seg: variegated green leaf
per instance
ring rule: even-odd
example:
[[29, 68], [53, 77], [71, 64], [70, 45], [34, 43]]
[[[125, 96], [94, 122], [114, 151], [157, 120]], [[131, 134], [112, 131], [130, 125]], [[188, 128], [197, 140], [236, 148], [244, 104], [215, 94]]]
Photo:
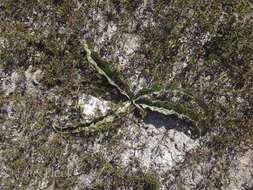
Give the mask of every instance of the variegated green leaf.
[[104, 61], [94, 52], [89, 49], [87, 44], [85, 44], [84, 47], [86, 54], [87, 59], [90, 64], [93, 65], [98, 73], [106, 78], [109, 84], [116, 88], [118, 91], [128, 99], [130, 100], [130, 95], [129, 97], [130, 92], [127, 93], [127, 90], [123, 88], [127, 88], [127, 85], [121, 80], [117, 71], [113, 70], [110, 68], [108, 63]]
[[181, 105], [176, 103], [164, 101], [153, 100], [153, 101], [146, 99], [139, 99], [137, 102], [137, 104], [141, 106], [144, 109], [149, 109], [149, 110], [161, 113], [165, 115], [174, 115], [181, 119], [183, 119], [196, 122], [199, 121], [200, 117], [200, 114], [191, 110], [184, 105]]
[[54, 130], [57, 132], [68, 134], [70, 133], [74, 134], [75, 133], [79, 133], [85, 131], [96, 131], [105, 126], [111, 123], [116, 119], [122, 117], [122, 115], [123, 115], [129, 111], [131, 103], [128, 101], [118, 107], [117, 110], [111, 112], [106, 115], [95, 119], [90, 122], [82, 123], [79, 124], [79, 125], [72, 127], [65, 127], [65, 128], [53, 125]]
[[177, 86], [176, 84], [172, 83], [167, 85], [163, 84], [157, 84], [150, 86], [152, 87], [146, 88], [145, 88], [141, 90], [135, 95], [135, 99], [137, 99], [147, 96], [155, 95], [159, 95], [159, 94], [173, 91], [186, 94], [187, 95], [191, 96], [190, 93], [189, 93], [178, 87]]
[[85, 123], [80, 123], [79, 125], [72, 127], [67, 127], [63, 128], [58, 126], [54, 126], [53, 124], [53, 127], [56, 132], [68, 134], [71, 133], [77, 133], [90, 130], [94, 130], [101, 127], [102, 126], [111, 123], [115, 119], [116, 115], [114, 114], [109, 114], [107, 115], [93, 120], [93, 121]]
[[89, 122], [79, 124], [75, 127], [69, 127], [63, 128], [54, 126], [55, 130], [62, 133], [77, 133], [88, 130], [98, 130], [111, 123], [117, 119], [122, 117], [123, 115], [128, 114], [135, 108], [138, 110], [141, 116], [145, 115], [146, 111], [151, 111], [160, 113], [166, 116], [170, 116], [173, 115], [183, 120], [187, 120], [194, 124], [194, 126], [198, 126], [199, 121], [206, 109], [205, 105], [190, 93], [180, 88], [176, 85], [172, 83], [168, 85], [160, 84], [151, 86], [150, 88], [146, 88], [140, 91], [134, 96], [132, 94], [127, 85], [123, 82], [119, 76], [118, 72], [110, 67], [109, 63], [101, 59], [98, 54], [90, 50], [87, 44], [85, 44], [84, 48], [86, 52], [86, 57], [88, 61], [96, 70], [99, 74], [105, 77], [109, 84], [118, 90], [120, 94], [124, 96], [128, 101], [123, 102], [123, 104], [118, 106], [113, 111], [102, 117], [97, 118]]
[[[207, 112], [207, 105], [202, 101], [198, 98], [193, 95], [189, 92], [181, 88], [179, 88], [174, 84], [172, 83], [168, 85], [153, 85], [152, 87], [141, 90], [135, 97], [135, 101], [137, 105], [138, 104], [145, 102], [149, 104], [157, 104], [158, 107], [162, 107], [166, 105], [171, 109], [172, 109], [180, 114], [183, 114], [187, 115], [187, 113], [193, 112], [189, 110], [194, 110], [202, 113]], [[188, 109], [188, 111], [182, 112], [182, 110], [186, 110], [184, 109]], [[197, 115], [195, 114], [190, 114], [193, 115]]]

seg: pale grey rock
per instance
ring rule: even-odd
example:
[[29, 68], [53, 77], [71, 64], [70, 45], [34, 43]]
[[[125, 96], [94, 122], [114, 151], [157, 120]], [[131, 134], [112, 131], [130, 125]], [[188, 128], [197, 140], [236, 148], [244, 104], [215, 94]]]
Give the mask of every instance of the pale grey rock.
[[228, 171], [230, 181], [229, 185], [226, 187], [224, 187], [224, 190], [231, 190], [248, 189], [246, 188], [251, 189], [253, 186], [253, 152], [252, 150], [248, 150], [248, 151], [240, 153], [234, 158], [229, 169], [229, 173]]
[[28, 66], [30, 67], [25, 71], [25, 74], [24, 72], [26, 83], [25, 81], [26, 87], [26, 92], [30, 95], [37, 96], [40, 91], [37, 86], [40, 84], [40, 80], [43, 78], [43, 74], [42, 70], [39, 69], [35, 70], [34, 70], [32, 66]]
[[[92, 171], [88, 174], [81, 174], [78, 178], [80, 185], [84, 187], [91, 188], [92, 188], [92, 185], [94, 181], [95, 181], [97, 176], [96, 175], [97, 171]], [[77, 188], [78, 190], [78, 187]]]
[[79, 97], [78, 104], [77, 106], [81, 109], [82, 115], [84, 120], [91, 120], [99, 116], [103, 116], [108, 112], [109, 108], [109, 103], [98, 98], [90, 95], [87, 95], [83, 94], [83, 95]]
[[120, 129], [120, 133], [130, 133], [121, 140], [121, 144], [126, 148], [121, 152], [121, 157], [123, 165], [127, 166], [132, 158], [137, 159], [140, 163], [141, 167], [147, 170], [155, 170], [159, 173], [165, 172], [184, 160], [185, 153], [198, 146], [198, 140], [193, 140], [182, 132], [178, 132], [177, 130], [173, 129], [168, 130], [162, 127], [160, 128], [150, 125], [139, 127], [133, 125], [126, 129]]
[[1, 71], [0, 71], [2, 76], [1, 77], [1, 87], [0, 91], [4, 93], [4, 96], [9, 96], [16, 91], [17, 86], [18, 87], [22, 89], [26, 88], [25, 89], [25, 92], [30, 95], [33, 96], [38, 96], [38, 93], [40, 93], [39, 87], [38, 87], [43, 76], [43, 72], [39, 69], [33, 69], [32, 65], [31, 67], [30, 65], [29, 68], [23, 72], [24, 71], [18, 71], [20, 72], [15, 71], [8, 75], [9, 74], [5, 74]]
[[[161, 183], [160, 189], [168, 190], [181, 189], [205, 189], [205, 185], [213, 185], [217, 177], [218, 170], [214, 169], [215, 163], [222, 163], [227, 160], [231, 163], [226, 174], [229, 181], [224, 181], [223, 190], [243, 190], [252, 188], [253, 159], [251, 150], [245, 151], [238, 149], [233, 159], [226, 153], [228, 157], [222, 157], [214, 158], [206, 153], [200, 161], [189, 160], [189, 155], [193, 152], [202, 148], [201, 140], [210, 140], [208, 135], [200, 139], [191, 139], [188, 132], [184, 132], [176, 127], [157, 126], [145, 123], [134, 117], [132, 113], [122, 119], [121, 126], [109, 136], [110, 131], [99, 134], [95, 137], [63, 137], [54, 139], [57, 134], [50, 128], [52, 123], [58, 123], [63, 126], [71, 123], [73, 108], [81, 109], [82, 121], [91, 120], [98, 116], [105, 115], [111, 108], [112, 103], [99, 97], [74, 91], [66, 97], [59, 93], [59, 87], [54, 87], [50, 89], [42, 89], [41, 82], [43, 71], [38, 68], [30, 66], [23, 71], [12, 69], [4, 74], [0, 64], [0, 85], [1, 101], [8, 97], [14, 98], [1, 104], [1, 113], [5, 121], [0, 123], [0, 131], [6, 131], [6, 136], [10, 135], [8, 142], [0, 143], [0, 182], [5, 183], [10, 176], [10, 166], [6, 164], [7, 154], [5, 149], [17, 146], [17, 152], [20, 148], [20, 152], [16, 155], [10, 151], [15, 156], [23, 158], [29, 158], [32, 164], [36, 160], [42, 163], [45, 157], [53, 163], [56, 169], [60, 168], [62, 163], [67, 168], [70, 175], [77, 176], [74, 189], [79, 189], [83, 187], [92, 189], [93, 185], [104, 180], [102, 174], [105, 168], [99, 168], [95, 161], [91, 169], [84, 172], [82, 168], [82, 153], [99, 155], [105, 161], [112, 162], [114, 167], [119, 167], [126, 174], [132, 174], [138, 172], [150, 173], [158, 178]], [[141, 55], [136, 54], [140, 48], [141, 32], [144, 28], [150, 26], [156, 28], [157, 24], [154, 20], [153, 14], [144, 8], [153, 5], [155, 1], [145, 1], [129, 15], [126, 10], [120, 10], [121, 14], [115, 14], [114, 8], [108, 3], [104, 1], [97, 1], [101, 7], [89, 8], [83, 20], [84, 24], [84, 37], [79, 41], [91, 42], [97, 52], [105, 59], [113, 63], [115, 67], [121, 72], [123, 77], [129, 84], [134, 93], [150, 84], [150, 80], [143, 76], [142, 72], [144, 68]], [[179, 40], [187, 45], [184, 49], [180, 49], [178, 56], [186, 59], [174, 63], [168, 76], [168, 82], [172, 81], [176, 76], [189, 67], [189, 62], [194, 50], [193, 42], [197, 42], [199, 46], [203, 46], [215, 37], [215, 31], [211, 34], [207, 32], [199, 35], [192, 35], [197, 30], [197, 25], [189, 29], [189, 36]], [[199, 78], [200, 82], [192, 85], [198, 85], [197, 89], [201, 90], [211, 88], [216, 86], [225, 89], [230, 89], [231, 85], [226, 72], [216, 75], [203, 73]], [[15, 102], [15, 94], [20, 89], [26, 98], [30, 100], [30, 96], [38, 101], [51, 102], [59, 107], [59, 111], [50, 115], [43, 113], [39, 109], [30, 113], [28, 100], [20, 99], [20, 102]], [[56, 189], [54, 179], [55, 171], [52, 167], [43, 176], [36, 179], [32, 178], [28, 189]], [[227, 106], [235, 95], [235, 106], [230, 108], [238, 111], [238, 115], [242, 114], [239, 109], [252, 106], [242, 97], [238, 96], [232, 92], [221, 93], [215, 97], [222, 106]], [[42, 27], [51, 27], [50, 15], [54, 8], [47, 6], [48, 13], [40, 13], [32, 12], [39, 18], [44, 18], [38, 22], [29, 17], [25, 24], [32, 26], [37, 30]], [[61, 151], [60, 155], [56, 153], [53, 158], [58, 160], [50, 160], [51, 152], [46, 152], [45, 156], [37, 155], [31, 155], [33, 151], [42, 149], [43, 144]], [[72, 30], [65, 25], [57, 29], [59, 34], [67, 36]], [[35, 129], [36, 125], [41, 124], [38, 118], [39, 114], [43, 115], [44, 129]], [[87, 6], [87, 2], [75, 1], [77, 10]], [[0, 48], [8, 45], [6, 39], [0, 37]], [[109, 21], [105, 13], [112, 13], [116, 18]], [[44, 29], [41, 37], [46, 37], [50, 34], [50, 30]], [[186, 79], [194, 82], [195, 74], [191, 73]], [[224, 19], [222, 15], [216, 24], [217, 30]], [[40, 60], [42, 53], [36, 52], [33, 58]], [[206, 63], [200, 59], [196, 71]], [[118, 187], [122, 190], [135, 189], [131, 187]], [[40, 137], [44, 135], [46, 140], [36, 142]], [[66, 43], [60, 43], [63, 49]], [[21, 119], [27, 123], [18, 123]], [[201, 150], [204, 152], [212, 151], [211, 147], [210, 150]], [[64, 162], [56, 162], [63, 158]], [[34, 128], [31, 133], [29, 127]], [[111, 183], [109, 176], [107, 182]], [[27, 61], [32, 61], [30, 56]], [[31, 125], [28, 120], [33, 121]], [[32, 148], [31, 152], [27, 151]], [[59, 146], [62, 142], [63, 146]]]
[[13, 72], [10, 75], [6, 75], [2, 72], [0, 73], [4, 76], [1, 77], [1, 89], [0, 89], [4, 94], [5, 96], [9, 96], [10, 94], [14, 92], [17, 86], [17, 83], [20, 78], [20, 76], [17, 71]]

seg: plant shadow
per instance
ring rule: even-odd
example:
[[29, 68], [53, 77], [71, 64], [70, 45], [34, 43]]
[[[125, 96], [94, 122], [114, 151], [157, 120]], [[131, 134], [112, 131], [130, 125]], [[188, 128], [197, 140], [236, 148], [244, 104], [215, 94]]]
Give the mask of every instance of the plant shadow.
[[174, 129], [180, 132], [182, 132], [186, 135], [193, 139], [196, 139], [200, 137], [201, 136], [200, 133], [199, 129], [192, 123], [194, 122], [184, 120], [179, 118], [178, 117], [173, 115], [169, 116], [156, 112], [150, 110], [144, 119], [144, 123], [149, 124], [151, 124], [157, 128], [161, 128], [163, 127], [167, 129], [167, 130]]

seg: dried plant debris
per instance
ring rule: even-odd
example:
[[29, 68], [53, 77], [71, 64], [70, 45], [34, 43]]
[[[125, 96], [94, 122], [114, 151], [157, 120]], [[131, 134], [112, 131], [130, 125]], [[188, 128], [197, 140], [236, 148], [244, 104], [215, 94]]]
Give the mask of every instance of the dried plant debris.
[[135, 110], [140, 114], [137, 114], [144, 117], [149, 112], [157, 112], [167, 117], [174, 116], [182, 120], [189, 122], [189, 130], [194, 129], [195, 136], [201, 134], [201, 130], [200, 121], [204, 114], [206, 110], [206, 106], [203, 106], [198, 99], [188, 92], [183, 89], [178, 87], [174, 84], [167, 85], [161, 84], [154, 85], [148, 88], [141, 90], [135, 94], [129, 91], [128, 85], [121, 79], [120, 75], [117, 71], [110, 68], [110, 64], [99, 57], [98, 54], [93, 51], [89, 48], [87, 44], [84, 44], [84, 48], [86, 53], [86, 57], [89, 63], [96, 69], [97, 73], [104, 77], [108, 83], [110, 85], [114, 88], [124, 97], [125, 101], [123, 99], [121, 104], [117, 105], [116, 108], [105, 115], [101, 117], [96, 118], [89, 122], [82, 122], [75, 126], [68, 127], [52, 126], [57, 132], [66, 133], [78, 133], [84, 131], [98, 130], [104, 126], [111, 123], [115, 120], [123, 115], [131, 114], [131, 110]]

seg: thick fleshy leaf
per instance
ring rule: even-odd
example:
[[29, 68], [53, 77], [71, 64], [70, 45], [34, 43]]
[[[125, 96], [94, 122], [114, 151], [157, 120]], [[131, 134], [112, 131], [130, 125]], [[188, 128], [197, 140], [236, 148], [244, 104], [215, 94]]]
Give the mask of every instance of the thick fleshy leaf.
[[111, 123], [116, 119], [121, 117], [125, 114], [130, 110], [131, 102], [127, 101], [122, 104], [114, 111], [109, 112], [107, 115], [97, 118], [91, 121], [92, 122], [81, 123], [76, 126], [72, 127], [64, 127], [54, 126], [53, 124], [53, 129], [57, 132], [61, 133], [70, 134], [79, 133], [85, 131], [90, 131], [94, 130], [94, 131], [98, 130], [107, 125]]
[[[157, 85], [153, 85], [150, 87], [141, 89], [135, 96], [134, 98], [137, 99], [142, 96], [148, 95], [148, 94], [161, 91], [162, 90], [164, 90], [164, 86], [160, 84], [155, 84]], [[170, 86], [169, 84], [168, 86]]]
[[128, 99], [111, 112], [104, 116], [99, 118], [96, 118], [90, 122], [78, 124], [76, 127], [67, 127], [63, 128], [54, 126], [55, 130], [62, 133], [77, 133], [88, 130], [98, 130], [111, 123], [116, 119], [122, 117], [122, 115], [131, 113], [131, 108], [137, 108], [141, 116], [144, 116], [146, 111], [151, 111], [160, 113], [166, 116], [175, 116], [183, 120], [190, 121], [194, 126], [198, 126], [199, 121], [202, 117], [206, 110], [204, 104], [200, 104], [200, 101], [190, 93], [184, 90], [173, 83], [166, 85], [162, 84], [154, 85], [149, 88], [144, 89], [140, 91], [133, 97], [128, 87], [121, 79], [118, 72], [111, 68], [109, 63], [106, 62], [99, 57], [97, 53], [94, 52], [89, 49], [87, 43], [84, 46], [86, 52], [86, 56], [88, 61], [96, 70], [99, 74], [106, 78], [109, 84], [111, 85], [119, 91], [119, 93]]
[[53, 128], [56, 132], [68, 134], [79, 133], [85, 131], [95, 130], [101, 127], [114, 121], [114, 120], [116, 116], [115, 114], [109, 114], [107, 115], [93, 120], [93, 121], [85, 123], [81, 123], [76, 126], [72, 127], [67, 127], [63, 128], [58, 126], [54, 126], [53, 124]]
[[[207, 112], [208, 108], [206, 104], [203, 101], [196, 97], [188, 91], [185, 90], [176, 86], [176, 85], [172, 83], [168, 85], [159, 85], [161, 84], [151, 86], [150, 88], [146, 88], [142, 90], [135, 96], [135, 100], [136, 104], [145, 103], [143, 104], [147, 103], [150, 105], [157, 104], [158, 107], [163, 107], [166, 105], [171, 109], [172, 109], [180, 114], [184, 114], [193, 112], [189, 110], [191, 110], [202, 113]], [[182, 110], [187, 110], [186, 109], [190, 111], [184, 111]]]
[[152, 87], [146, 88], [145, 88], [141, 90], [135, 95], [135, 99], [138, 99], [146, 96], [157, 95], [164, 93], [173, 91], [176, 92], [185, 94], [189, 96], [193, 96], [188, 92], [187, 92], [181, 88], [177, 87], [177, 85], [173, 83], [171, 83], [166, 85], [164, 84], [157, 84], [150, 86]]
[[100, 58], [97, 53], [94, 52], [89, 49], [87, 43], [86, 45], [85, 43], [84, 48], [86, 52], [86, 56], [89, 63], [93, 65], [98, 73], [106, 78], [109, 84], [116, 88], [119, 92], [130, 100], [130, 95], [129, 97], [130, 91], [125, 88], [128, 88], [126, 84], [120, 79], [119, 75], [115, 69], [110, 68], [109, 64]]
[[196, 122], [199, 121], [200, 117], [200, 114], [196, 112], [195, 112], [183, 105], [178, 104], [170, 102], [162, 101], [151, 101], [147, 99], [141, 99], [136, 103], [139, 105], [144, 109], [149, 109], [149, 110], [161, 113], [165, 115], [174, 115], [181, 119], [183, 119]]

